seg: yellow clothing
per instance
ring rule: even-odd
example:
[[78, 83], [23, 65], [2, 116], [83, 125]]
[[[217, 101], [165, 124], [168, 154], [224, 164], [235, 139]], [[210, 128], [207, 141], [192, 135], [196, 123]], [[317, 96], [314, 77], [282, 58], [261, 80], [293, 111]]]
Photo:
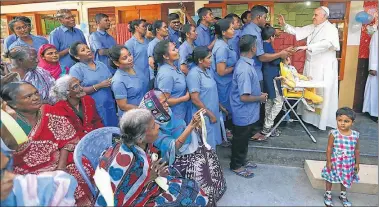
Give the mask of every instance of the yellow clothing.
[[[288, 89], [285, 88], [283, 91], [283, 95], [286, 97], [300, 98], [302, 95], [302, 91], [297, 91], [296, 88], [296, 83], [299, 79], [300, 80], [308, 81], [308, 79], [305, 75], [298, 74], [295, 68], [289, 68], [294, 66], [289, 66], [282, 63], [281, 64], [281, 72], [280, 70], [281, 75], [284, 79], [283, 81], [282, 79], [282, 84], [288, 87]], [[306, 88], [304, 92], [304, 98], [311, 101], [315, 104], [319, 104], [319, 103], [323, 102], [323, 98], [320, 96], [316, 94], [316, 89], [314, 88]]]

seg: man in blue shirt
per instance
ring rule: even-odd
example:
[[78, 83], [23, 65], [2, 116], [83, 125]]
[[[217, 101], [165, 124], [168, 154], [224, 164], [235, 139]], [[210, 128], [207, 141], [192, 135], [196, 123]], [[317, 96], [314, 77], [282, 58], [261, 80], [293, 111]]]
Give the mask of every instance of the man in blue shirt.
[[258, 77], [254, 68], [254, 62], [253, 58], [256, 52], [256, 37], [252, 35], [243, 35], [239, 42], [241, 56], [236, 65], [233, 73], [232, 86], [230, 97], [230, 101], [232, 110], [232, 118], [234, 126], [233, 128], [232, 151], [230, 166], [231, 170], [235, 172], [238, 175], [246, 178], [250, 178], [254, 176], [252, 169], [256, 168], [256, 164], [246, 160], [248, 149], [248, 143], [252, 133], [254, 123], [259, 120], [260, 105], [267, 100], [267, 94], [261, 92]]
[[172, 13], [168, 15], [169, 27], [168, 26], [169, 36], [169, 40], [174, 43], [176, 48], [179, 48], [181, 44], [179, 40], [180, 36], [180, 31], [179, 33], [180, 27], [180, 18], [178, 14], [176, 13]]
[[204, 46], [208, 47], [208, 49], [212, 50], [217, 38], [212, 37], [210, 27], [214, 22], [214, 17], [211, 9], [210, 8], [202, 7], [204, 8], [200, 8], [197, 12], [199, 17], [200, 23], [198, 27], [196, 29], [197, 34], [198, 34], [197, 38], [194, 43], [195, 43], [195, 46]]
[[95, 55], [95, 61], [99, 61], [104, 63], [108, 68], [113, 75], [116, 71], [117, 70], [109, 66], [108, 49], [110, 48], [115, 45], [116, 45], [116, 42], [114, 38], [106, 32], [110, 27], [111, 25], [109, 18], [106, 14], [100, 13], [99, 13], [95, 15], [95, 20], [97, 24], [97, 31], [94, 32], [90, 35], [89, 40], [90, 47], [92, 51]]
[[270, 62], [275, 59], [280, 58], [284, 59], [288, 57], [291, 53], [293, 48], [290, 47], [277, 53], [271, 54], [264, 53], [263, 46], [263, 41], [261, 35], [261, 28], [259, 27], [263, 27], [266, 25], [266, 21], [268, 10], [264, 6], [260, 5], [255, 5], [251, 10], [251, 18], [252, 18], [251, 22], [244, 27], [242, 31], [241, 36], [248, 34], [256, 36], [257, 40], [256, 47], [257, 47], [256, 56], [254, 59], [254, 67], [256, 71], [261, 85], [261, 89], [263, 89], [263, 79], [262, 66], [262, 62]]
[[61, 67], [64, 68], [68, 67], [69, 69], [75, 62], [70, 58], [69, 54], [69, 48], [71, 44], [78, 41], [87, 44], [86, 40], [83, 33], [80, 29], [75, 28], [75, 18], [72, 14], [70, 10], [66, 9], [62, 9], [57, 11], [56, 17], [57, 17], [61, 24], [61, 25], [53, 30], [50, 34], [50, 44], [53, 44], [57, 49], [59, 54]]

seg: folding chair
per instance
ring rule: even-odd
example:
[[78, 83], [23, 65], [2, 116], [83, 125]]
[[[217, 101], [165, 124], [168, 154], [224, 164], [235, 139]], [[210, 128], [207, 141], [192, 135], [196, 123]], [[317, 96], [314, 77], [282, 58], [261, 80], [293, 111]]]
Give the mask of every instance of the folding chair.
[[[285, 113], [278, 122], [266, 136], [265, 134], [266, 139], [268, 136], [269, 138], [272, 133], [290, 113], [292, 110], [293, 114], [297, 117], [292, 121], [299, 121], [302, 126], [305, 130], [314, 143], [316, 143], [316, 139], [314, 137], [302, 121], [294, 108], [304, 99], [305, 88], [301, 88], [301, 93], [294, 94], [288, 92], [289, 87], [285, 86], [282, 86], [282, 90], [283, 94], [284, 102], [283, 106]], [[283, 63], [280, 63], [280, 72], [282, 76], [285, 76], [284, 65]], [[278, 88], [277, 85], [275, 78], [273, 81], [276, 88]], [[295, 101], [295, 103], [291, 105], [289, 101], [291, 100]]]

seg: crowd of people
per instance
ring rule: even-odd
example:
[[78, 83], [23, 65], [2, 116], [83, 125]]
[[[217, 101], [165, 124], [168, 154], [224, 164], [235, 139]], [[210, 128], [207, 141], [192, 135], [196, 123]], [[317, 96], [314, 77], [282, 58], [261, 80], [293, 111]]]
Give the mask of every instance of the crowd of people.
[[[105, 127], [120, 127], [119, 140], [99, 157], [99, 166], [109, 172], [116, 206], [169, 205], [183, 205], [214, 206], [226, 191], [226, 183], [216, 152], [216, 145], [231, 146], [230, 169], [237, 175], [247, 178], [252, 178], [257, 165], [247, 159], [248, 141], [264, 141], [283, 105], [281, 85], [287, 86], [293, 93], [297, 93], [296, 81], [321, 78], [315, 71], [315, 60], [329, 59], [323, 64], [335, 64], [335, 51], [340, 49], [333, 36], [330, 42], [317, 35], [337, 34], [328, 21], [329, 10], [325, 7], [316, 8], [314, 15], [314, 24], [301, 28], [295, 28], [285, 23], [284, 17], [280, 17], [279, 22], [285, 30], [300, 39], [308, 38], [308, 45], [304, 47], [290, 47], [278, 52], [274, 51], [272, 44], [277, 34], [275, 29], [266, 22], [268, 10], [264, 6], [258, 5], [238, 16], [232, 13], [221, 19], [215, 19], [210, 8], [200, 8], [197, 12], [200, 21], [196, 23], [190, 18], [188, 24], [181, 25], [179, 15], [175, 13], [169, 14], [167, 23], [159, 19], [149, 24], [144, 18], [129, 22], [129, 31], [134, 35], [122, 45], [117, 45], [115, 39], [106, 32], [111, 26], [108, 15], [100, 13], [95, 16], [98, 29], [89, 36], [89, 44], [80, 29], [75, 28], [75, 19], [69, 9], [58, 10], [56, 17], [62, 24], [51, 32], [49, 40], [31, 34], [31, 20], [25, 17], [17, 17], [8, 24], [13, 34], [5, 40], [5, 54], [10, 60], [10, 65], [4, 64], [2, 80], [2, 109], [13, 117], [28, 137], [28, 141], [19, 145], [15, 141], [13, 135], [2, 124], [2, 159], [8, 159], [14, 174], [22, 175], [39, 174], [61, 170], [73, 176], [66, 178], [72, 185], [62, 184], [61, 193], [66, 192], [66, 196], [61, 197], [61, 203], [73, 203], [69, 195], [73, 195], [77, 206], [107, 205], [103, 194], [93, 196], [73, 160], [73, 153], [78, 142], [91, 131]], [[324, 70], [328, 85], [321, 97], [315, 89], [307, 89], [304, 117], [311, 123], [324, 130], [326, 126], [335, 127], [336, 101], [331, 100], [337, 86], [333, 81], [337, 73], [333, 65], [333, 71]], [[305, 76], [299, 75], [291, 63], [290, 56], [298, 50], [306, 50], [310, 58], [306, 61]], [[96, 168], [83, 156], [83, 166], [87, 175], [92, 177]], [[162, 188], [154, 181], [159, 176], [167, 179], [168, 191]], [[263, 127], [256, 135], [252, 136], [255, 127], [261, 119]], [[280, 73], [281, 61], [287, 69], [288, 76]], [[2, 200], [15, 204], [13, 197], [2, 196]], [[327, 109], [315, 113], [326, 101]], [[279, 136], [281, 131], [275, 130], [270, 136]], [[151, 159], [158, 152], [160, 160]], [[261, 117], [261, 105], [265, 103], [263, 115]], [[347, 202], [346, 194], [341, 195], [343, 200]], [[45, 196], [57, 193], [53, 190]], [[346, 115], [342, 111], [337, 116]], [[332, 136], [339, 135], [336, 130]], [[183, 6], [186, 16], [190, 17]]]

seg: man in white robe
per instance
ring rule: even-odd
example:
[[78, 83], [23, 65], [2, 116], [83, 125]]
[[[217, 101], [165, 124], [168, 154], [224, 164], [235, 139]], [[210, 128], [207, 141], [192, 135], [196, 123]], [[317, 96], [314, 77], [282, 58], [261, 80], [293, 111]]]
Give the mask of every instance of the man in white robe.
[[367, 112], [373, 117], [378, 117], [378, 78], [377, 74], [378, 68], [378, 31], [376, 31], [373, 35], [370, 42], [369, 64], [368, 69], [369, 69], [369, 73], [366, 84], [365, 88], [364, 99], [363, 108], [363, 112]]
[[328, 21], [329, 11], [327, 7], [322, 6], [314, 10], [313, 24], [302, 27], [294, 27], [285, 23], [284, 17], [280, 16], [278, 19], [285, 32], [296, 36], [297, 41], [307, 38], [307, 46], [298, 47], [298, 50], [306, 50], [306, 57], [303, 75], [311, 77], [314, 81], [320, 81], [324, 82], [325, 86], [324, 88], [318, 88], [316, 91], [317, 94], [323, 97], [324, 101], [320, 106], [317, 106], [315, 112], [308, 111], [302, 104], [299, 104], [298, 111], [304, 121], [313, 125], [322, 130], [326, 130], [326, 126], [336, 128], [336, 119], [335, 114], [338, 108], [338, 63], [335, 52], [340, 50], [338, 31], [336, 27]]

